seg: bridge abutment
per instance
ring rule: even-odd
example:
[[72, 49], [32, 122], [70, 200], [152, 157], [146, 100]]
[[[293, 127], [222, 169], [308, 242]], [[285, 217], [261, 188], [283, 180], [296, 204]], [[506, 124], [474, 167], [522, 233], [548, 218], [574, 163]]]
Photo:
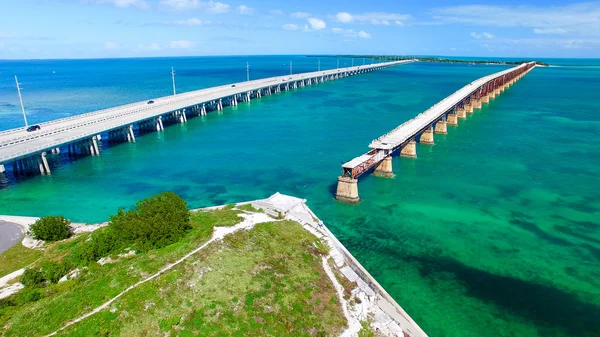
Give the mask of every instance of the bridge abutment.
[[392, 158], [391, 156], [387, 156], [379, 163], [375, 170], [373, 174], [376, 176], [384, 177], [389, 178], [393, 177], [394, 175], [392, 167]]
[[349, 177], [339, 176], [338, 179], [336, 194], [335, 198], [340, 201], [351, 203], [358, 203], [360, 200], [358, 193], [358, 179], [351, 178]]
[[401, 150], [400, 155], [401, 157], [412, 158], [417, 158], [417, 154], [416, 143], [414, 140], [410, 140]]

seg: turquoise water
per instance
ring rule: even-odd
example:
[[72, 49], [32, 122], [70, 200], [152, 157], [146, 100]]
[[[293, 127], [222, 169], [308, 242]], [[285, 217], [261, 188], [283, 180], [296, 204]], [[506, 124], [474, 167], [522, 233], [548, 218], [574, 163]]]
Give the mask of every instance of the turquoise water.
[[[558, 67], [535, 69], [502, 95], [443, 136], [436, 135], [435, 146], [418, 146], [418, 159], [394, 158], [395, 179], [366, 177], [358, 184], [362, 203], [350, 206], [336, 202], [332, 195], [341, 163], [365, 152], [371, 140], [422, 111], [470, 81], [505, 68], [500, 66], [476, 66], [418, 63], [375, 72], [268, 97], [166, 128], [164, 133], [152, 133], [138, 138], [136, 144], [104, 145], [101, 156], [69, 161], [65, 156], [52, 158], [53, 175], [6, 183], [0, 191], [0, 214], [40, 215], [63, 214], [76, 221], [102, 222], [119, 207], [130, 207], [139, 199], [167, 189], [182, 195], [193, 208], [267, 197], [277, 191], [308, 199], [309, 206], [328, 224], [332, 231], [431, 336], [600, 336], [600, 185], [597, 173], [600, 169], [600, 60], [549, 60]], [[15, 71], [23, 82], [25, 104], [35, 122], [170, 93], [170, 64], [176, 67], [179, 89], [185, 91], [245, 79], [245, 57], [114, 60], [0, 62], [0, 85], [0, 129], [20, 126], [18, 103], [11, 77]], [[273, 76], [288, 73], [290, 58], [298, 71], [314, 70], [316, 58], [282, 57], [250, 57], [252, 75]], [[322, 69], [335, 67], [335, 59], [321, 59]]]

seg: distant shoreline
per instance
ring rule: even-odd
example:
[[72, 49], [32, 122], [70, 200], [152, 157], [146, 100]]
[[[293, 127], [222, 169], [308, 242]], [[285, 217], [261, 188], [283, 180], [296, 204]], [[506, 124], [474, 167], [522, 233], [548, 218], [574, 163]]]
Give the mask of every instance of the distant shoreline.
[[464, 60], [433, 57], [420, 57], [398, 56], [386, 56], [364, 55], [307, 55], [307, 57], [316, 58], [314, 57], [333, 58], [362, 58], [378, 60], [415, 60], [423, 62], [444, 63], [474, 64], [497, 65], [516, 65], [529, 62], [535, 62], [539, 66], [549, 66], [549, 64], [533, 60], [513, 61], [502, 61], [480, 60]]

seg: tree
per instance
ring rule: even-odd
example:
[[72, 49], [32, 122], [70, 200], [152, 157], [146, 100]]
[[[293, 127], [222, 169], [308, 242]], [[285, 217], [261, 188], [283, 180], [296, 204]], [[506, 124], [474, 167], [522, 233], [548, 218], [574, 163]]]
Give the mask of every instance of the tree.
[[23, 275], [21, 276], [20, 281], [24, 286], [29, 287], [38, 285], [44, 282], [45, 281], [44, 276], [41, 270], [40, 269], [36, 269], [26, 268], [24, 271]]
[[32, 225], [31, 224], [30, 229], [35, 239], [47, 241], [57, 241], [65, 239], [71, 236], [70, 221], [61, 216], [47, 216], [39, 219]]
[[111, 216], [109, 228], [114, 231], [114, 235], [122, 240], [134, 243], [136, 249], [143, 251], [153, 248], [160, 248], [175, 242], [181, 238], [191, 227], [189, 223], [190, 215], [185, 201], [173, 192], [164, 192], [142, 200], [137, 203], [135, 209], [126, 211], [121, 208], [116, 215]]

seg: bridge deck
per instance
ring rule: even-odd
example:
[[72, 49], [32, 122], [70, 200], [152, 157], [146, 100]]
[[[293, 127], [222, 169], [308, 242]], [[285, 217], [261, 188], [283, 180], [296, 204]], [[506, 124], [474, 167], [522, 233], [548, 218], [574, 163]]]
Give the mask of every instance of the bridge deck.
[[147, 101], [139, 102], [42, 123], [40, 131], [28, 133], [23, 129], [14, 129], [0, 132], [0, 164], [26, 157], [39, 152], [93, 136], [105, 132], [186, 108], [240, 94], [295, 82], [351, 72], [369, 70], [412, 62], [413, 61], [395, 61], [375, 64], [282, 76], [261, 79], [224, 85], [165, 97], [155, 98], [153, 104], [148, 104]]
[[525, 63], [518, 66], [480, 78], [474, 81], [460, 89], [436, 104], [427, 110], [397, 127], [391, 131], [371, 142], [369, 147], [373, 149], [391, 150], [396, 148], [413, 138], [468, 96], [475, 92], [484, 84], [496, 78], [498, 78], [515, 70], [526, 66], [528, 64]]

